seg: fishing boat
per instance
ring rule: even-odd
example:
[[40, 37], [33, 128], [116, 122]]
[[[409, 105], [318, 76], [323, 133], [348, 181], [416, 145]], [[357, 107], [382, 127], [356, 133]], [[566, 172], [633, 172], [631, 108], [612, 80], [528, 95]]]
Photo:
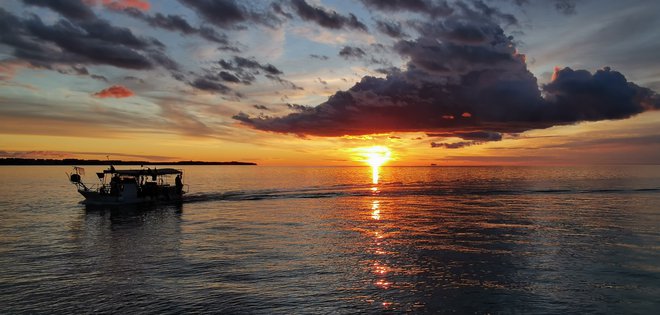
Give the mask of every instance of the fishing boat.
[[[145, 202], [174, 201], [180, 200], [187, 191], [184, 187], [183, 180], [183, 171], [179, 169], [167, 168], [149, 168], [118, 170], [112, 166], [96, 174], [100, 183], [89, 186], [81, 181], [86, 171], [82, 167], [73, 167], [73, 173], [67, 174], [71, 183], [75, 185], [79, 193], [85, 197], [84, 204], [100, 205], [128, 204]], [[173, 176], [175, 183], [170, 183]]]

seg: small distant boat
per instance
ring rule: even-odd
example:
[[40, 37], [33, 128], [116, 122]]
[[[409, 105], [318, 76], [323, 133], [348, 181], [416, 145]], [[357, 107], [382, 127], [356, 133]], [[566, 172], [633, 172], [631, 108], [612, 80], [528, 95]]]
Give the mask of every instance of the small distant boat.
[[[183, 170], [168, 168], [149, 168], [118, 170], [111, 165], [108, 169], [96, 173], [100, 183], [89, 186], [82, 182], [82, 177], [85, 172], [84, 168], [74, 167], [72, 173], [67, 174], [71, 183], [75, 185], [79, 193], [86, 198], [84, 204], [101, 205], [113, 205], [163, 201], [180, 201], [185, 193], [183, 181]], [[174, 175], [174, 184], [169, 183]]]

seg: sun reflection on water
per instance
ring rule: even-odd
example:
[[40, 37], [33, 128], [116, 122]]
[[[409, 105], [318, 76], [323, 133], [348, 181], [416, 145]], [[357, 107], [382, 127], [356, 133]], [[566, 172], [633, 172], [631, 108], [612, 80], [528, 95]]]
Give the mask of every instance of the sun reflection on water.
[[378, 184], [379, 180], [379, 166], [372, 166], [372, 183], [374, 184]]
[[380, 220], [380, 213], [379, 206], [379, 202], [378, 200], [374, 200], [372, 203], [372, 218], [375, 220]]
[[[372, 185], [370, 188], [371, 196], [369, 218], [373, 221], [373, 226], [370, 230], [372, 241], [372, 246], [369, 251], [372, 256], [367, 267], [373, 276], [372, 283], [373, 287], [379, 290], [387, 291], [397, 286], [391, 278], [392, 267], [388, 265], [389, 256], [393, 253], [389, 249], [389, 237], [388, 226], [390, 223], [384, 219], [381, 202], [379, 198], [380, 192], [378, 184], [380, 179], [380, 167], [390, 160], [391, 156], [391, 152], [388, 147], [379, 146], [369, 147], [355, 148], [357, 155], [355, 160], [363, 162], [370, 166], [372, 178]], [[391, 309], [393, 302], [378, 294], [372, 299], [366, 299], [367, 302], [372, 303], [379, 300], [384, 309]]]

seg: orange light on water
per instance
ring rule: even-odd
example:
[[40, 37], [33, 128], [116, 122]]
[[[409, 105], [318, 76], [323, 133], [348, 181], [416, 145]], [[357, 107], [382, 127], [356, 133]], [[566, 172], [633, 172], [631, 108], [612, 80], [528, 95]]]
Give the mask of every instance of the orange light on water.
[[375, 285], [383, 289], [388, 289], [392, 284], [393, 283], [386, 281], [388, 280], [383, 279], [379, 279], [379, 280], [375, 282]]
[[372, 204], [372, 216], [371, 214], [372, 219], [376, 220], [380, 220], [380, 214], [379, 205], [379, 201], [373, 201]]

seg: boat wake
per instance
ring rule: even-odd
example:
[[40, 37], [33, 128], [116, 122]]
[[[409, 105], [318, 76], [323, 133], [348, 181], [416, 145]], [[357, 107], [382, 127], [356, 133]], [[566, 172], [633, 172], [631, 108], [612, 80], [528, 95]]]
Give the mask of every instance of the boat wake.
[[507, 185], [469, 185], [457, 186], [453, 183], [435, 183], [419, 182], [406, 184], [397, 182], [376, 185], [364, 184], [357, 185], [353, 184], [345, 184], [322, 187], [318, 186], [286, 189], [271, 189], [236, 191], [218, 191], [200, 192], [185, 194], [183, 202], [188, 203], [218, 201], [246, 201], [284, 199], [327, 198], [369, 196], [376, 195], [380, 197], [431, 196], [505, 195], [569, 194], [623, 194], [656, 193], [660, 192], [660, 187], [642, 188], [609, 188], [605, 189], [597, 188], [584, 189], [578, 188], [528, 188], [522, 187], [512, 188]]

